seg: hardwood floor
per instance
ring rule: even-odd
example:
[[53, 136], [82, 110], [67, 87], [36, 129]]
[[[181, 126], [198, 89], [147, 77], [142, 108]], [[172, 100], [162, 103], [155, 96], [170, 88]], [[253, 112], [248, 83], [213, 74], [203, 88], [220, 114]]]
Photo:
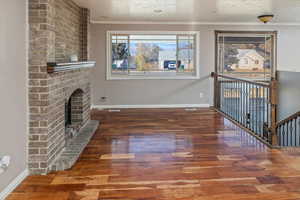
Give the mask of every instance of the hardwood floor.
[[30, 176], [9, 196], [8, 200], [162, 200], [300, 200], [300, 151], [293, 151], [271, 150], [244, 131], [240, 129], [214, 111], [206, 109], [190, 112], [183, 109], [156, 109], [146, 110], [130, 109], [119, 112], [93, 111], [93, 118], [101, 121], [101, 126], [83, 153], [80, 159], [72, 169], [67, 171], [54, 173], [44, 176]]

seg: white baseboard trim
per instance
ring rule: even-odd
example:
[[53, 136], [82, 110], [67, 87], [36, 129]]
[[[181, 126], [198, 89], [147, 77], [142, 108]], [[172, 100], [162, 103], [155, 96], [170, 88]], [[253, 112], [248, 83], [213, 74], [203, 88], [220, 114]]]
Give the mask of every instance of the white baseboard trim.
[[139, 108], [208, 108], [211, 106], [208, 104], [164, 104], [155, 104], [153, 105], [92, 105], [91, 108], [93, 109], [97, 109], [101, 110], [106, 109], [122, 109]]
[[27, 169], [25, 170], [16, 177], [4, 190], [0, 192], [0, 200], [4, 200], [23, 180], [29, 175], [29, 170]]

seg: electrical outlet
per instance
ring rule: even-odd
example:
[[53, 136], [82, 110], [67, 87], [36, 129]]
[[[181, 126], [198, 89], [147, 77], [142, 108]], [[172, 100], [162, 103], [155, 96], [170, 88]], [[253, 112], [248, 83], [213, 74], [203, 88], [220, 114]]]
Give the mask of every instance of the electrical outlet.
[[4, 157], [0, 157], [0, 174], [6, 171], [8, 168], [10, 164], [10, 156], [2, 156]]
[[201, 100], [204, 96], [204, 95], [201, 91], [199, 95], [199, 96]]
[[102, 102], [106, 102], [107, 101], [107, 97], [101, 97], [99, 101]]

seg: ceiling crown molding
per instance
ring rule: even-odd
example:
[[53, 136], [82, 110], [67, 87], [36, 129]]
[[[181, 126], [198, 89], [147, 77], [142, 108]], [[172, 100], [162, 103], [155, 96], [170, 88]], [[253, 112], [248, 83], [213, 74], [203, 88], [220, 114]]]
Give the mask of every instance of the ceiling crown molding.
[[300, 26], [300, 22], [295, 22], [291, 23], [287, 22], [276, 22], [265, 24], [263, 24], [259, 22], [211, 22], [191, 21], [182, 22], [172, 21], [99, 21], [91, 20], [91, 23], [94, 24], [130, 24], [134, 25], [139, 24], [161, 25], [232, 25], [239, 26], [237, 25], [246, 26], [244, 25], [249, 26], [253, 25], [256, 26]]

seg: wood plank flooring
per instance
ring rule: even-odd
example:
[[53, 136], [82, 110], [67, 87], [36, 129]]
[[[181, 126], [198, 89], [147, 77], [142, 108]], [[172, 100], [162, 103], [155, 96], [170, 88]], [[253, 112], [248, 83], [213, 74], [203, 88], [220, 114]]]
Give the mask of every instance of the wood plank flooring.
[[286, 151], [269, 149], [264, 145], [214, 111], [207, 109], [203, 109], [191, 112], [183, 109], [126, 109], [119, 112], [93, 111], [93, 119], [101, 120], [101, 125], [76, 164], [71, 170], [54, 173], [44, 176], [30, 176], [9, 196], [7, 200], [300, 200], [300, 151], [296, 150]]

